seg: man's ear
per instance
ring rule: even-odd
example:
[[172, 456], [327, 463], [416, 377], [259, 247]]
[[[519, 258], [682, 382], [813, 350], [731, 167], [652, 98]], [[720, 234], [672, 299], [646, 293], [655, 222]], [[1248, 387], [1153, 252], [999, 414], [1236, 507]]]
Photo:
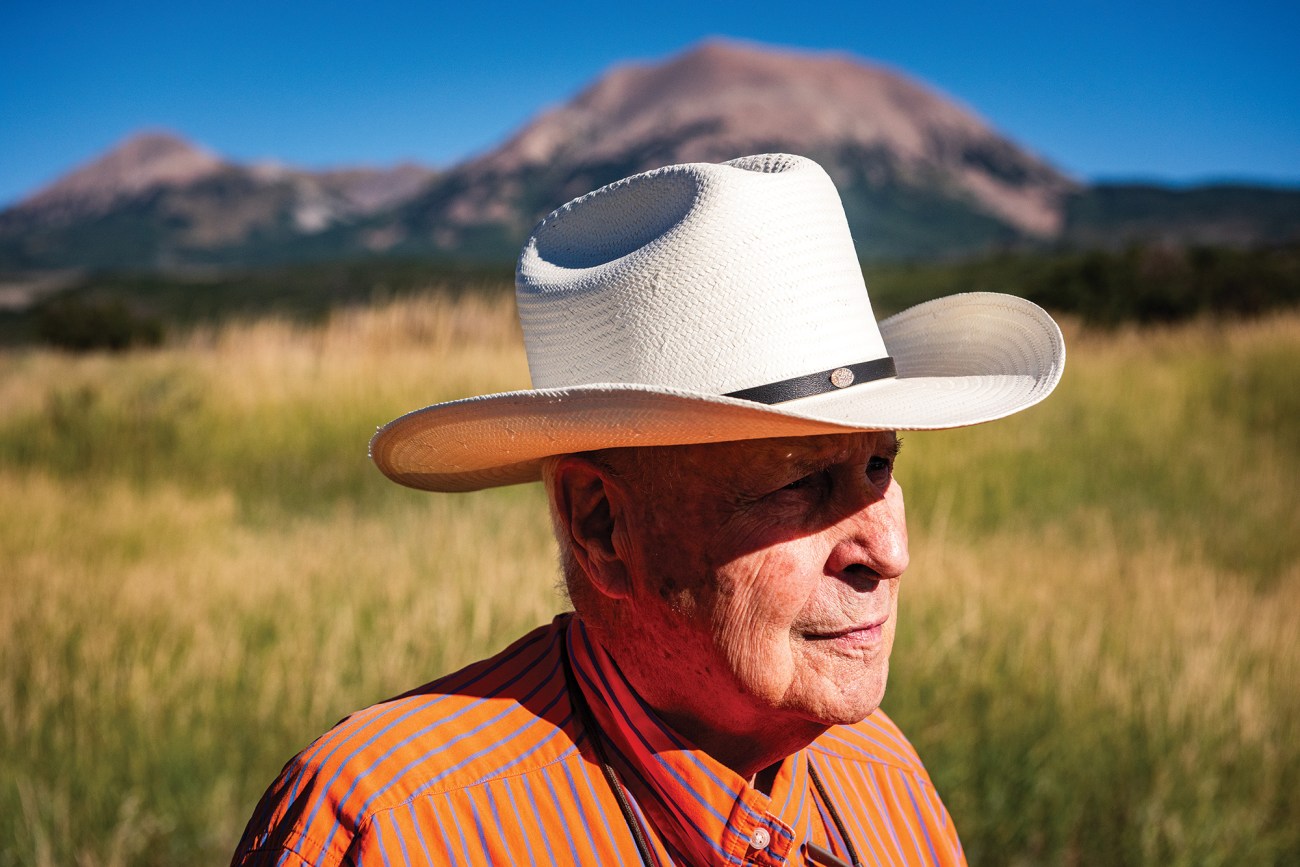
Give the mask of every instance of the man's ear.
[[615, 542], [621, 513], [622, 490], [617, 480], [609, 470], [589, 459], [576, 455], [567, 455], [559, 459], [554, 471], [553, 495], [561, 532], [567, 532], [574, 558], [589, 578], [593, 587], [608, 598], [626, 598], [630, 592], [628, 568]]

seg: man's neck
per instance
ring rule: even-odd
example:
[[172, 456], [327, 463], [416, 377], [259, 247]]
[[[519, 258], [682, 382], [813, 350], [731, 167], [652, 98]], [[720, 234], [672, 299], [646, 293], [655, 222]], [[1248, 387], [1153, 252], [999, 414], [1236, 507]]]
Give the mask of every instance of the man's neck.
[[760, 771], [748, 780], [751, 786], [766, 795], [770, 795], [780, 766], [779, 764], [772, 764]]
[[698, 720], [693, 715], [675, 712], [656, 705], [653, 698], [641, 694], [643, 698], [675, 732], [762, 790], [763, 777], [768, 770], [777, 768], [782, 761], [805, 747], [826, 731], [829, 726], [807, 721], [777, 721], [750, 729], [730, 728], [723, 730], [708, 722]]
[[644, 704], [680, 737], [749, 781], [765, 769], [778, 766], [786, 758], [804, 748], [827, 730], [829, 725], [805, 719], [788, 717], [774, 711], [752, 718], [745, 718], [719, 713], [716, 719], [706, 715], [712, 709], [709, 696], [700, 696], [692, 691], [693, 684], [683, 682], [683, 678], [666, 678], [660, 673], [644, 670], [637, 653], [623, 654], [605, 630], [584, 621], [586, 627]]

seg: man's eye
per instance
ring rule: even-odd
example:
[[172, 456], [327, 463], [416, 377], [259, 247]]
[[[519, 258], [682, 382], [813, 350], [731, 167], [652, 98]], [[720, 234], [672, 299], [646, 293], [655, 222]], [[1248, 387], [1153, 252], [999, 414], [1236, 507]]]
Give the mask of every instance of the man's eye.
[[779, 490], [786, 491], [794, 491], [811, 489], [826, 485], [830, 475], [825, 471], [818, 471], [799, 478], [791, 482]]
[[886, 487], [892, 476], [893, 460], [887, 457], [877, 456], [870, 459], [867, 466], [867, 474], [869, 479], [879, 487]]

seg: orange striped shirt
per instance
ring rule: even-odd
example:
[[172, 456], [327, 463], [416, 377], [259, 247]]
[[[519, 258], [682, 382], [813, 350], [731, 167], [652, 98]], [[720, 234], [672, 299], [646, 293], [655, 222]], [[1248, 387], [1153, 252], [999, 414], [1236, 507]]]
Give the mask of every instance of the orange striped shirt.
[[638, 864], [638, 846], [567, 690], [563, 652], [600, 730], [598, 735], [655, 865], [811, 865], [828, 862], [809, 843], [849, 863], [851, 846], [863, 864], [965, 864], [955, 829], [915, 751], [880, 710], [857, 725], [834, 727], [780, 765], [769, 794], [761, 791], [675, 733], [637, 696], [608, 656], [574, 615], [562, 615], [496, 655], [407, 694], [353, 714], [290, 761], [257, 807], [234, 857], [233, 865], [357, 865]]

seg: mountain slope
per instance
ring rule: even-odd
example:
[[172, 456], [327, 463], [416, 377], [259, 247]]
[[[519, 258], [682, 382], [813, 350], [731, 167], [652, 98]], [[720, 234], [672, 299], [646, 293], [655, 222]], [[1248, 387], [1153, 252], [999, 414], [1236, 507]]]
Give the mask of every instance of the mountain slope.
[[1220, 184], [1180, 189], [1144, 184], [1099, 184], [1078, 192], [1067, 200], [1061, 239], [1075, 248], [1116, 247], [1131, 244], [1192, 244], [1243, 247], [1292, 243], [1300, 239], [1300, 191], [1242, 185]]
[[499, 148], [451, 171], [424, 196], [403, 207], [393, 223], [412, 245], [459, 246], [496, 235], [518, 240], [538, 217], [572, 197], [626, 175], [674, 162], [718, 161], [756, 152], [789, 151], [818, 159], [838, 182], [863, 254], [913, 255], [980, 247], [994, 241], [1054, 235], [1060, 229], [1063, 199], [1078, 185], [997, 133], [971, 112], [902, 75], [844, 55], [794, 53], [712, 40], [661, 65], [623, 66], [609, 72], [567, 104], [542, 114]]

